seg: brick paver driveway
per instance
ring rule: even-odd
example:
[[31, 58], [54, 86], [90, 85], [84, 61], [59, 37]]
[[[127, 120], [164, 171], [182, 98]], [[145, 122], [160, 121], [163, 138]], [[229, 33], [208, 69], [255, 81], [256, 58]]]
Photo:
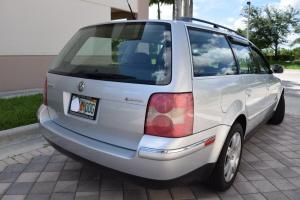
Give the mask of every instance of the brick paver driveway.
[[111, 200], [115, 199], [140, 200], [149, 199], [153, 200], [184, 199], [260, 199], [300, 199], [300, 115], [294, 115], [286, 114], [284, 123], [278, 126], [265, 125], [254, 137], [244, 145], [243, 157], [239, 172], [233, 186], [227, 192], [216, 192], [197, 182], [181, 186], [167, 190], [152, 190], [140, 187], [129, 183], [106, 175], [88, 166], [85, 166], [63, 155], [56, 151], [51, 147], [43, 148], [0, 161], [0, 199], [4, 200], [15, 199], [13, 200], [30, 199], [28, 200], [59, 199], [65, 200], [72, 199], [77, 199], [91, 200], [102, 199]]

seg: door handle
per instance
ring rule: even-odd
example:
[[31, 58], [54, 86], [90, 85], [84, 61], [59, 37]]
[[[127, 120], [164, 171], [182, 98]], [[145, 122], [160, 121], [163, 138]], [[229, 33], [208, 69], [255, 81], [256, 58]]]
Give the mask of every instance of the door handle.
[[247, 89], [245, 92], [248, 96], [249, 98], [251, 96], [252, 90], [251, 89]]

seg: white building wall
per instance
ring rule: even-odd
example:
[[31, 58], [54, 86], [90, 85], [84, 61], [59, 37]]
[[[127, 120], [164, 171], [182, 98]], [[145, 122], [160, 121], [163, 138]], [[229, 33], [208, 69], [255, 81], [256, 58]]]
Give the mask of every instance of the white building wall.
[[0, 0], [0, 55], [57, 55], [63, 47], [68, 41], [77, 31], [80, 28], [87, 25], [110, 21], [111, 13], [111, 7], [104, 4], [99, 4], [88, 1], [74, 0]]

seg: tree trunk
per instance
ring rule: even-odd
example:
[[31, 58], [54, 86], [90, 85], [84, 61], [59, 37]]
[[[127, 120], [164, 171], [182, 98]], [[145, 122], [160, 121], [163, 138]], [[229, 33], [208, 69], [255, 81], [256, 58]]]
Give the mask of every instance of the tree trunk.
[[182, 17], [182, 0], [175, 0], [176, 2], [176, 16], [177, 14], [176, 18]]
[[157, 10], [158, 14], [158, 19], [160, 20], [161, 19], [160, 12], [160, 5], [159, 0], [157, 4], [158, 4], [158, 12]]
[[177, 19], [176, 14], [175, 4], [175, 0], [173, 0], [173, 20], [176, 20]]
[[190, 4], [189, 6], [189, 0], [184, 0], [184, 14], [182, 15], [187, 16], [189, 16], [189, 8]]
[[278, 58], [278, 44], [275, 43], [275, 61], [276, 61], [280, 60]]
[[193, 17], [193, 0], [190, 0], [189, 14], [190, 17]]

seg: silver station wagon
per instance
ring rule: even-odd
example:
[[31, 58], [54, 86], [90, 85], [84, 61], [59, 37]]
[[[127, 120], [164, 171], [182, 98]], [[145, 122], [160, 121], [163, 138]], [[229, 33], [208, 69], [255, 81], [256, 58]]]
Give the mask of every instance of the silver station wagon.
[[[45, 129], [42, 134], [55, 149], [76, 160], [94, 165], [105, 172], [148, 188], [161, 189], [168, 188], [193, 181], [203, 181], [216, 190], [224, 191], [232, 185], [238, 170], [242, 153], [243, 144], [265, 123], [280, 124], [283, 120], [285, 111], [284, 94], [284, 87], [281, 81], [273, 75], [270, 65], [257, 47], [241, 35], [225, 27], [198, 19], [183, 17], [176, 21], [150, 20], [119, 21], [93, 25], [80, 29], [62, 50], [47, 73], [44, 88], [44, 103], [37, 113], [41, 127]], [[192, 23], [199, 20], [202, 24]]]

